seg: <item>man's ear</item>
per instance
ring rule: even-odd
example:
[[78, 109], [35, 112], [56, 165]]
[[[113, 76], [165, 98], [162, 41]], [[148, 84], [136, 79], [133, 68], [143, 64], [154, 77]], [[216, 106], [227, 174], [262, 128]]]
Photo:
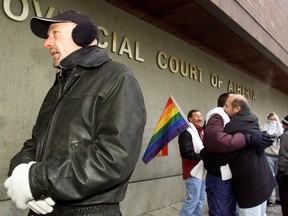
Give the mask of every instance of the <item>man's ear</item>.
[[237, 112], [237, 113], [242, 109], [240, 108], [242, 107], [239, 106], [235, 107], [235, 108]]

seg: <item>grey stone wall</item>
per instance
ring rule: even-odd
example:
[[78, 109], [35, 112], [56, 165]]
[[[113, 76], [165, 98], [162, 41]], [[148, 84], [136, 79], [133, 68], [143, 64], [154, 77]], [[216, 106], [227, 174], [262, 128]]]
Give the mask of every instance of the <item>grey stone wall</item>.
[[[100, 42], [113, 60], [120, 61], [129, 66], [138, 78], [144, 94], [148, 117], [143, 142], [142, 152], [127, 192], [126, 198], [121, 204], [122, 209], [125, 216], [133, 216], [183, 201], [185, 194], [184, 182], [181, 176], [181, 162], [176, 139], [169, 144], [169, 154], [165, 157], [157, 157], [146, 165], [142, 161], [142, 157], [156, 125], [168, 98], [169, 94], [173, 95], [185, 114], [192, 108], [200, 109], [203, 115], [216, 105], [216, 98], [222, 93], [227, 91], [229, 81], [252, 91], [256, 99], [248, 98], [253, 112], [259, 116], [260, 125], [264, 123], [266, 114], [272, 111], [276, 112], [281, 118], [287, 114], [288, 103], [287, 96], [276, 91], [228, 65], [149, 24], [101, 0], [81, 1], [72, 0], [68, 1], [37, 1], [27, 0], [28, 8], [28, 15], [24, 20], [18, 21], [9, 17], [3, 8], [0, 17], [1, 30], [0, 51], [0, 136], [1, 140], [0, 145], [0, 214], [7, 216], [25, 215], [26, 211], [17, 210], [8, 199], [3, 184], [6, 178], [10, 158], [19, 151], [25, 140], [29, 138], [40, 106], [47, 91], [54, 81], [55, 71], [52, 67], [52, 61], [48, 51], [43, 48], [43, 41], [32, 34], [29, 27], [30, 18], [36, 15], [34, 2], [38, 2], [44, 16], [50, 7], [54, 7], [55, 12], [74, 9], [90, 15], [101, 28]], [[10, 4], [11, 13], [17, 15], [21, 14], [22, 5], [20, 1], [10, 1], [2, 1]], [[188, 74], [192, 71], [196, 76], [191, 79]], [[158, 59], [159, 52], [166, 54]], [[184, 68], [189, 67], [188, 73]]]

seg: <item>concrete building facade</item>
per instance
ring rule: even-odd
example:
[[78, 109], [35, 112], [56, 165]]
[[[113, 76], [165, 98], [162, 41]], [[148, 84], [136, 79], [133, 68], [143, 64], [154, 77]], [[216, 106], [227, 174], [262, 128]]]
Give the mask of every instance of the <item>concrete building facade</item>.
[[[147, 111], [147, 122], [145, 130], [141, 154], [135, 170], [129, 184], [126, 196], [121, 205], [124, 216], [135, 216], [183, 201], [185, 197], [185, 187], [182, 179], [181, 160], [176, 139], [169, 143], [168, 156], [158, 157], [154, 159], [146, 165], [142, 162], [142, 157], [169, 96], [173, 96], [185, 114], [192, 108], [199, 109], [204, 116], [212, 108], [216, 105], [216, 100], [219, 95], [228, 91], [236, 91], [246, 96], [254, 113], [259, 117], [260, 126], [264, 124], [266, 116], [269, 112], [276, 112], [281, 119], [288, 114], [288, 92], [282, 89], [278, 89], [240, 69], [192, 45], [186, 41], [159, 28], [125, 11], [106, 1], [99, 0], [81, 1], [72, 0], [68, 1], [14, 0], [2, 0], [2, 11], [0, 17], [1, 29], [0, 86], [0, 159], [0, 214], [7, 216], [27, 215], [27, 211], [17, 210], [7, 196], [3, 184], [6, 178], [10, 159], [22, 146], [24, 141], [29, 138], [41, 104], [46, 92], [53, 83], [55, 78], [55, 70], [52, 66], [52, 61], [48, 51], [43, 48], [43, 41], [32, 34], [29, 25], [32, 16], [50, 16], [66, 10], [72, 9], [85, 13], [95, 20], [100, 31], [100, 48], [107, 51], [112, 60], [123, 62], [134, 72], [142, 88]], [[285, 52], [282, 60], [271, 52], [276, 59], [280, 59], [283, 68], [287, 67]]]

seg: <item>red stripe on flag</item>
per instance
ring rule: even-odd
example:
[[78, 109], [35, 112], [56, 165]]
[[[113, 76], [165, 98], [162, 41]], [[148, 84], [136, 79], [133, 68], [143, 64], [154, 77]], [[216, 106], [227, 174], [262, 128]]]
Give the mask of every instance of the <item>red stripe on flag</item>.
[[157, 155], [157, 157], [166, 156], [168, 156], [168, 145], [169, 144], [165, 145]]

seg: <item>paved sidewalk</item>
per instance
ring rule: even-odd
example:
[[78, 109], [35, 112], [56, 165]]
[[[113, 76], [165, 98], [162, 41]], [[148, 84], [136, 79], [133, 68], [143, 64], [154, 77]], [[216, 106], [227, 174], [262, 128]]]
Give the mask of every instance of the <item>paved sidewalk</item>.
[[[178, 203], [178, 204], [173, 205], [156, 211], [150, 212], [146, 214], [140, 215], [141, 216], [178, 216], [180, 210], [182, 206], [182, 203]], [[281, 210], [281, 206], [279, 205], [274, 205], [274, 207], [267, 207], [267, 212], [266, 210], [267, 216], [282, 216]], [[208, 216], [208, 207], [206, 203], [203, 208], [203, 216]]]

